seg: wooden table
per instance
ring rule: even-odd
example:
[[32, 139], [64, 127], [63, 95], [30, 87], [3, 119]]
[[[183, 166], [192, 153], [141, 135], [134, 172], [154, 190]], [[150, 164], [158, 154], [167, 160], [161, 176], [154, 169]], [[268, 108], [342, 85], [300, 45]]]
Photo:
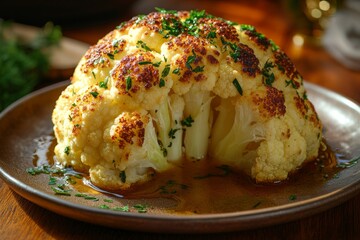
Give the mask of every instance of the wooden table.
[[[360, 194], [353, 196], [348, 200], [333, 208], [306, 218], [291, 222], [258, 229], [231, 233], [199, 235], [177, 235], [134, 232], [104, 227], [81, 222], [61, 216], [46, 210], [22, 198], [10, 189], [4, 182], [0, 179], [0, 239], [170, 239], [181, 239], [186, 238], [193, 239], [360, 239]], [[275, 41], [294, 61], [299, 71], [307, 81], [312, 82], [339, 93], [360, 103], [360, 73], [347, 69], [336, 61], [322, 47], [309, 46], [297, 47], [292, 44], [291, 38], [292, 28], [278, 1], [261, 1], [257, 0], [245, 1], [229, 1], [190, 0], [178, 2], [174, 0], [152, 1], [143, 0], [136, 3], [129, 11], [118, 16], [89, 22], [63, 26], [64, 35], [92, 44], [111, 30], [117, 25], [131, 16], [152, 11], [155, 6], [180, 9], [205, 9], [212, 14], [237, 22], [255, 25], [259, 31]]]

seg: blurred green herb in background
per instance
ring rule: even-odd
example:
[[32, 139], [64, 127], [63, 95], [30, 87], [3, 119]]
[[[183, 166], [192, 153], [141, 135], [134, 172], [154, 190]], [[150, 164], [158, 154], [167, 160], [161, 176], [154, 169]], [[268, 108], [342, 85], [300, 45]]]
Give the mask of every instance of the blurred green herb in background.
[[51, 23], [47, 23], [35, 38], [27, 41], [18, 37], [7, 37], [5, 33], [6, 31], [11, 29], [12, 23], [0, 19], [0, 112], [13, 102], [32, 91], [42, 78], [50, 69], [49, 56], [47, 49], [52, 46], [58, 44], [62, 36], [61, 30], [59, 26], [55, 26]]

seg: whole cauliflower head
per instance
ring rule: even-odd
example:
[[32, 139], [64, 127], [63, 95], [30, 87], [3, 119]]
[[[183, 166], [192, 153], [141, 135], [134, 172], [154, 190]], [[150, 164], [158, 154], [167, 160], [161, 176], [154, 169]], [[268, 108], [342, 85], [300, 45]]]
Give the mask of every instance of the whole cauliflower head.
[[302, 78], [289, 58], [270, 40], [251, 26], [233, 23], [210, 15], [202, 11], [169, 11], [157, 8], [158, 12], [138, 16], [120, 25], [88, 50], [79, 63], [68, 86], [58, 99], [52, 116], [57, 144], [55, 148], [56, 161], [65, 166], [70, 166], [79, 171], [88, 172], [93, 183], [103, 188], [125, 190], [137, 183], [147, 181], [157, 173], [168, 170], [188, 159], [200, 159], [219, 165], [227, 165], [237, 171], [245, 172], [257, 182], [271, 182], [284, 180], [305, 162], [316, 158], [322, 137], [322, 126], [313, 106], [307, 97]]

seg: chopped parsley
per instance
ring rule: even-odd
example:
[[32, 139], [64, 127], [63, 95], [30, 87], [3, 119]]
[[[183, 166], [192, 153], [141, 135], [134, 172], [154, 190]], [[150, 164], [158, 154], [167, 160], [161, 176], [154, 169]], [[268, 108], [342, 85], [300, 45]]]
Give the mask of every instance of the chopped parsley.
[[159, 67], [161, 63], [161, 61], [160, 61], [156, 63], [151, 64], [155, 67]]
[[271, 69], [275, 66], [271, 61], [267, 60], [262, 70], [263, 80], [264, 84], [268, 86], [272, 86], [272, 84], [275, 80], [274, 72], [273, 74], [271, 71]]
[[[169, 38], [169, 36], [177, 36], [184, 32], [193, 36], [194, 36], [198, 37], [199, 35], [200, 30], [198, 26], [198, 20], [205, 17], [210, 17], [210, 15], [206, 14], [205, 10], [198, 11], [192, 10], [191, 12], [190, 10], [190, 15], [184, 22], [180, 21], [176, 18], [168, 19], [163, 19], [162, 22], [162, 28], [160, 32], [162, 35], [163, 33], [164, 38]], [[165, 13], [173, 14], [177, 14], [177, 11], [171, 10], [167, 10], [160, 8], [156, 8], [158, 12]]]
[[242, 49], [241, 51], [241, 48], [235, 43], [230, 42], [226, 41], [222, 36], [221, 38], [221, 40], [222, 44], [226, 47], [224, 48], [231, 47], [229, 48], [233, 51], [230, 54], [230, 55], [234, 61], [236, 63], [240, 58]]
[[64, 153], [67, 155], [69, 155], [70, 151], [70, 147], [68, 146], [66, 146], [64, 150]]
[[108, 75], [104, 80], [104, 81], [99, 82], [99, 87], [102, 88], [107, 89], [108, 87], [107, 86], [109, 79]]
[[298, 88], [294, 81], [292, 80], [294, 79], [289, 79], [291, 80], [285, 80], [286, 86], [286, 87], [290, 85], [292, 88], [297, 89]]
[[181, 121], [181, 125], [187, 127], [191, 127], [193, 122], [195, 121], [193, 119], [190, 114], [188, 117], [182, 120]]
[[167, 10], [163, 8], [157, 7], [155, 7], [155, 10], [158, 12], [168, 14], [177, 14], [177, 11], [175, 10]]
[[106, 60], [102, 57], [97, 58], [94, 62], [94, 66], [98, 65], [99, 64], [103, 64], [105, 61]]
[[97, 98], [99, 94], [98, 92], [94, 91], [90, 92], [90, 94], [95, 98]]
[[245, 24], [241, 24], [240, 27], [241, 30], [244, 31], [251, 31], [251, 32], [255, 31], [255, 27], [251, 25]]
[[198, 27], [198, 20], [207, 16], [205, 10], [198, 11], [192, 10], [191, 12], [190, 10], [190, 15], [183, 23], [184, 28], [186, 29], [188, 34], [198, 37], [200, 29]]
[[127, 205], [120, 207], [114, 207], [113, 209], [114, 211], [129, 212], [129, 206]]
[[204, 67], [206, 66], [197, 66], [196, 68], [192, 70], [195, 74], [196, 73], [203, 72], [204, 71]]
[[65, 176], [65, 179], [64, 180], [68, 183], [73, 185], [77, 183], [76, 182], [71, 176]]
[[356, 165], [360, 159], [360, 155], [359, 157], [356, 157], [346, 162], [340, 162], [337, 166], [337, 167], [344, 168], [348, 168], [352, 167]]
[[232, 83], [233, 83], [233, 84], [241, 96], [242, 94], [243, 96], [243, 91], [241, 86], [237, 79], [235, 78]]
[[146, 43], [140, 40], [138, 42], [137, 40], [136, 46], [139, 48], [141, 48], [145, 50], [146, 51], [151, 51], [151, 50], [146, 44]]
[[119, 176], [122, 183], [125, 183], [126, 181], [126, 175], [125, 171], [120, 171], [120, 172]]
[[55, 177], [51, 176], [49, 176], [49, 180], [48, 185], [56, 185], [57, 183], [57, 179]]
[[163, 141], [158, 140], [158, 143], [162, 152], [163, 152], [163, 156], [166, 157], [167, 157], [167, 151], [166, 146], [165, 148], [162, 142]]
[[123, 28], [126, 22], [121, 22], [117, 27], [116, 25], [116, 29], [118, 29], [118, 30]]
[[183, 31], [182, 29], [183, 27], [182, 22], [174, 18], [172, 19], [167, 19], [169, 20], [163, 19], [162, 22], [162, 28], [160, 31], [164, 38], [168, 38], [171, 36], [176, 36], [180, 35]]
[[62, 185], [60, 185], [56, 187], [51, 187], [51, 188], [57, 196], [58, 195], [71, 196], [71, 190], [69, 189], [64, 189], [66, 188]]
[[160, 82], [159, 83], [159, 87], [164, 87], [165, 85], [165, 80], [163, 78], [167, 77], [170, 71], [170, 64], [169, 64], [165, 65], [165, 66], [161, 74]]
[[165, 67], [162, 72], [161, 77], [163, 77], [163, 78], [167, 76], [169, 74], [170, 70], [170, 64], [166, 64], [168, 65], [165, 65]]
[[147, 206], [145, 205], [139, 204], [137, 204], [132, 207], [138, 211], [138, 213], [146, 213], [147, 211]]
[[192, 51], [193, 55], [188, 56], [187, 60], [185, 64], [187, 68], [192, 70], [192, 66], [191, 65], [196, 59], [196, 55], [193, 49]]
[[78, 193], [74, 195], [76, 197], [80, 197], [86, 199], [84, 200], [99, 201], [99, 198], [92, 196], [82, 193]]
[[271, 48], [273, 52], [274, 52], [280, 49], [278, 45], [277, 46], [273, 40], [269, 40], [270, 42]]
[[189, 186], [184, 184], [178, 183], [176, 181], [172, 180], [168, 180], [165, 185], [161, 186], [159, 189], [160, 194], [173, 194], [177, 193], [179, 189], [184, 190], [189, 188]]
[[132, 80], [130, 76], [129, 75], [126, 79], [126, 84], [125, 82], [126, 86], [126, 91], [129, 91], [131, 89], [132, 85]]
[[40, 166], [28, 168], [27, 167], [26, 172], [30, 174], [30, 175], [47, 174], [53, 173], [54, 174], [62, 174], [66, 172], [66, 169], [63, 169], [53, 168], [47, 165], [42, 165]]
[[172, 73], [178, 75], [180, 75], [180, 68], [177, 68], [173, 70]]
[[256, 203], [251, 207], [254, 209], [258, 207], [261, 203], [261, 201], [260, 201]]
[[308, 99], [307, 94], [308, 93], [304, 92], [303, 97], [304, 100], [307, 100]]
[[114, 54], [110, 53], [107, 53], [107, 56], [112, 60], [114, 60]]
[[100, 205], [99, 208], [102, 209], [110, 209], [110, 207], [108, 205], [104, 204], [102, 205]]
[[169, 133], [168, 134], [169, 138], [174, 139], [175, 139], [175, 133], [179, 130], [181, 129], [178, 128], [176, 129], [170, 129]]
[[201, 72], [202, 72], [205, 66], [198, 66], [195, 68], [194, 68], [190, 65], [192, 64], [196, 61], [197, 57], [197, 56], [194, 50], [192, 50], [192, 55], [188, 56], [187, 60], [186, 61], [185, 66], [192, 71], [196, 73]]
[[165, 86], [165, 80], [162, 78], [161, 77], [159, 84], [159, 86], [160, 88]]
[[217, 36], [215, 31], [210, 31], [206, 37], [206, 38], [211, 39], [217, 38], [215, 37]]
[[146, 16], [147, 15], [141, 14], [137, 16], [137, 21], [136, 19], [135, 24], [137, 24], [141, 22]]
[[222, 165], [216, 168], [219, 169], [223, 172], [219, 173], [210, 173], [206, 175], [200, 176], [195, 176], [194, 179], [203, 179], [211, 177], [224, 177], [230, 174], [231, 172], [231, 170], [229, 166], [227, 165]]
[[292, 201], [296, 200], [297, 198], [298, 197], [294, 194], [292, 194], [289, 196], [289, 200]]
[[150, 61], [143, 61], [138, 63], [140, 64], [138, 65], [143, 65], [154, 64]]

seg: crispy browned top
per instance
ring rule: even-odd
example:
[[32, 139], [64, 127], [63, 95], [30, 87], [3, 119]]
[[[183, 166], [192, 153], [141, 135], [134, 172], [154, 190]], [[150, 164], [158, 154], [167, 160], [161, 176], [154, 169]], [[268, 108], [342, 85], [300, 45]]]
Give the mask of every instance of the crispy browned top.
[[[140, 113], [136, 112], [131, 112], [133, 113], [126, 112], [119, 118], [119, 123], [116, 127], [112, 136], [112, 141], [117, 142], [120, 149], [124, 149], [127, 145], [131, 145], [135, 144], [137, 146], [141, 147], [144, 141], [145, 128], [144, 128], [146, 123]], [[149, 119], [144, 119], [147, 120]]]
[[283, 92], [273, 87], [267, 86], [266, 85], [266, 90], [265, 94], [260, 95], [259, 93], [253, 93], [252, 98], [253, 103], [258, 107], [258, 111], [262, 116], [267, 118], [272, 117], [277, 117], [285, 115], [286, 111], [285, 100]]
[[142, 52], [140, 53], [130, 54], [121, 59], [121, 60], [115, 67], [112, 72], [112, 78], [114, 79], [114, 83], [115, 87], [119, 90], [119, 94], [126, 94], [130, 95], [137, 92], [142, 88], [146, 89], [146, 90], [158, 85], [159, 85], [159, 69], [152, 64], [143, 64], [141, 63], [151, 62], [154, 60], [154, 56], [148, 52]]

